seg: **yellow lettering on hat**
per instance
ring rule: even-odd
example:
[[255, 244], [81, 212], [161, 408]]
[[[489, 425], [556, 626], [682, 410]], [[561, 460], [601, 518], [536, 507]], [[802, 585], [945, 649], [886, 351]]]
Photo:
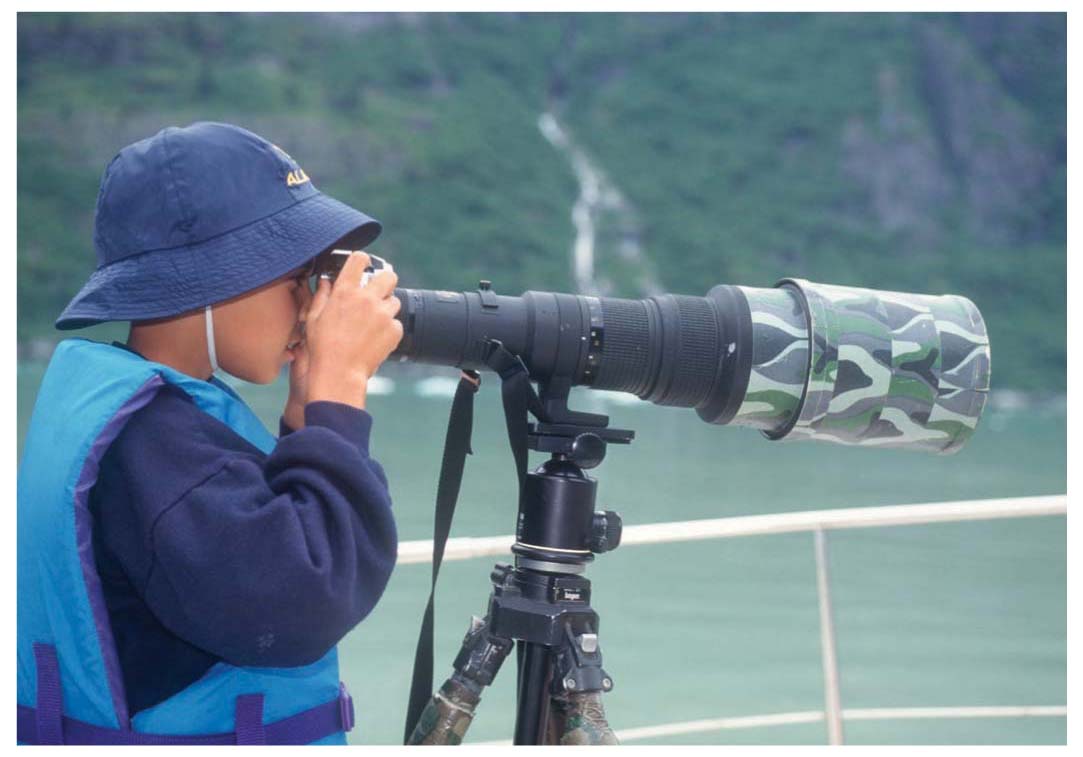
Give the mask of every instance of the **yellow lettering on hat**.
[[297, 170], [291, 171], [287, 174], [287, 185], [292, 187], [298, 185], [303, 184], [310, 181], [310, 179], [302, 169], [298, 168]]

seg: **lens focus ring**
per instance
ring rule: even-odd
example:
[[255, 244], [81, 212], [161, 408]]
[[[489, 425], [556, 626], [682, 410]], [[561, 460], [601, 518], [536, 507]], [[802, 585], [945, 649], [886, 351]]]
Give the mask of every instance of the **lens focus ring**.
[[629, 392], [638, 394], [644, 389], [648, 375], [649, 356], [648, 343], [649, 323], [646, 301], [609, 298], [601, 298], [602, 319], [604, 324], [604, 346], [596, 378], [592, 384], [593, 388]]
[[720, 353], [718, 326], [714, 312], [706, 299], [702, 297], [679, 295], [670, 295], [676, 304], [677, 324], [663, 323], [663, 339], [668, 340], [675, 336], [677, 340], [677, 349], [675, 365], [668, 386], [655, 402], [661, 405], [673, 405], [693, 408], [705, 399], [714, 381]]

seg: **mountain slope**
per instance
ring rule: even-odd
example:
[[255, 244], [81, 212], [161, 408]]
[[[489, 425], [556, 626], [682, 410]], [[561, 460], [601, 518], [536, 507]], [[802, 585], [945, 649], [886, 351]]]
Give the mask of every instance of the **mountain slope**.
[[664, 289], [700, 295], [716, 282], [767, 286], [785, 275], [884, 289], [962, 293], [976, 301], [988, 321], [995, 360], [994, 386], [1062, 390], [1065, 385], [1065, 23], [1063, 15], [719, 14], [468, 14], [462, 15], [318, 14], [19, 14], [18, 230], [19, 339], [53, 337], [51, 321], [93, 268], [90, 234], [98, 177], [115, 150], [166, 125], [208, 119], [232, 121], [264, 134], [296, 155], [320, 188], [381, 218], [387, 231], [373, 248], [393, 259], [406, 284], [447, 289], [471, 288], [483, 277], [507, 294], [529, 289], [573, 289], [571, 208], [579, 192], [574, 172], [538, 130], [538, 115], [550, 110], [620, 191], [628, 210], [599, 219], [595, 262], [603, 291], [614, 296], [640, 296], [641, 277], [620, 246], [632, 235]]

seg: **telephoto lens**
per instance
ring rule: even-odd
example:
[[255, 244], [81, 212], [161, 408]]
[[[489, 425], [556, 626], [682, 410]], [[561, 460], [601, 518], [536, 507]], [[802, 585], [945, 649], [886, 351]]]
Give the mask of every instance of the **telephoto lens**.
[[815, 439], [850, 445], [909, 448], [943, 453], [956, 452], [975, 431], [989, 388], [990, 357], [986, 326], [976, 306], [965, 297], [899, 293], [812, 283], [801, 279], [784, 279], [774, 288], [718, 285], [704, 297], [668, 294], [637, 300], [530, 291], [519, 297], [497, 295], [485, 280], [474, 293], [397, 288], [405, 334], [393, 358], [480, 370], [486, 368], [487, 340], [495, 339], [522, 358], [532, 378], [542, 384], [557, 379], [592, 388], [628, 392], [655, 404], [692, 408], [708, 423], [752, 426], [774, 440]]

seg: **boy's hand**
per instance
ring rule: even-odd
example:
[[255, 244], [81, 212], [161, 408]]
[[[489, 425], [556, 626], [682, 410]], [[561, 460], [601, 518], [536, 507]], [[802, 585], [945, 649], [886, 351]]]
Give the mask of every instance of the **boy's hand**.
[[403, 334], [402, 324], [394, 318], [402, 305], [392, 293], [399, 279], [393, 271], [379, 270], [363, 288], [360, 283], [364, 270], [369, 264], [368, 254], [356, 252], [346, 261], [333, 286], [329, 280], [322, 279], [307, 314], [305, 348], [307, 354], [306, 401], [337, 401], [360, 408], [365, 408], [367, 381], [400, 342]]
[[292, 355], [289, 371], [289, 394], [282, 418], [290, 429], [297, 430], [304, 427], [304, 409], [307, 399], [307, 378], [309, 370], [309, 355], [305, 333], [305, 327], [313, 296], [308, 289], [307, 282], [297, 289], [300, 308], [298, 318], [301, 328], [301, 339], [290, 351]]
[[290, 364], [289, 373], [289, 394], [283, 415], [283, 419], [289, 428], [296, 430], [304, 427], [304, 406], [307, 400], [307, 378], [309, 370], [309, 357], [306, 340], [302, 339], [300, 343], [293, 350], [294, 357]]

